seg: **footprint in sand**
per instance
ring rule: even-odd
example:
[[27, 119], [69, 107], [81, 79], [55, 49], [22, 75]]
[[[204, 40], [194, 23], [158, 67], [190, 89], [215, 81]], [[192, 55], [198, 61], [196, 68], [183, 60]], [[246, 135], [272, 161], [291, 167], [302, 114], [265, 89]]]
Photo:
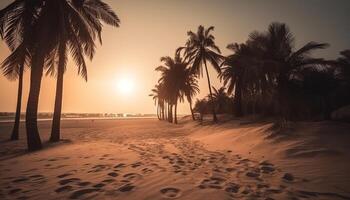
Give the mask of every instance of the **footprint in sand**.
[[78, 182], [82, 179], [76, 178], [70, 178], [68, 179], [64, 179], [59, 181], [58, 183], [61, 185], [65, 185], [69, 183], [76, 182]]
[[153, 172], [153, 170], [148, 168], [143, 168], [142, 171], [143, 174], [149, 174]]
[[127, 192], [132, 191], [135, 187], [135, 186], [131, 184], [127, 184], [122, 186], [118, 189], [118, 190], [122, 192]]
[[181, 190], [177, 188], [167, 187], [168, 188], [164, 188], [160, 190], [160, 194], [161, 193], [163, 197], [168, 198], [177, 198], [181, 196]]
[[99, 183], [97, 184], [96, 184], [92, 187], [97, 188], [102, 188], [106, 185], [103, 183]]
[[91, 184], [91, 182], [86, 181], [84, 182], [80, 182], [76, 185], [82, 186], [80, 187], [84, 187], [87, 186]]
[[112, 177], [116, 177], [120, 174], [113, 172], [109, 172], [111, 173], [106, 174]]
[[[99, 189], [87, 188], [89, 189], [86, 189], [78, 190], [72, 193], [70, 197], [72, 199], [77, 199], [84, 195], [84, 198], [91, 198], [95, 196], [97, 194], [91, 194], [96, 192], [100, 190]], [[88, 195], [90, 196], [87, 196]]]
[[62, 178], [73, 175], [72, 173], [67, 173], [59, 175], [58, 174], [57, 178]]
[[126, 167], [126, 164], [122, 163], [118, 164], [113, 167], [116, 169], [121, 169]]
[[247, 177], [256, 178], [260, 176], [261, 175], [257, 172], [249, 171], [251, 172], [247, 172], [246, 175]]
[[132, 168], [136, 168], [144, 164], [141, 162], [137, 162], [132, 164], [131, 165]]
[[87, 172], [89, 173], [94, 173], [109, 169], [109, 166], [107, 165], [96, 165], [91, 168], [93, 169]]
[[123, 177], [127, 180], [130, 181], [140, 179], [144, 176], [141, 175], [136, 173], [127, 173], [129, 174], [125, 174]]
[[240, 185], [233, 183], [229, 183], [225, 189], [226, 192], [231, 193], [237, 193], [239, 191], [240, 187]]
[[69, 186], [63, 186], [56, 189], [55, 192], [58, 193], [72, 191], [73, 187], [68, 185]]
[[200, 183], [199, 188], [203, 189], [208, 188], [218, 189], [222, 189], [224, 184], [226, 180], [226, 179], [219, 177], [210, 177], [212, 178], [202, 180], [201, 185]]

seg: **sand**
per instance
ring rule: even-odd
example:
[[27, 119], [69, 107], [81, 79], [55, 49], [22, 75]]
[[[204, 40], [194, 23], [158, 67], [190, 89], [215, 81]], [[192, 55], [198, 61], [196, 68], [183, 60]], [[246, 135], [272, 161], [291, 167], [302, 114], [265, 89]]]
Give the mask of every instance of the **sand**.
[[[330, 122], [307, 122], [291, 124], [290, 127], [276, 134], [270, 122], [252, 122], [248, 120], [235, 120], [215, 125], [202, 125], [192, 122], [186, 118], [181, 120], [179, 126], [152, 119], [108, 120], [68, 120], [62, 122], [62, 131], [63, 141], [54, 145], [45, 143], [45, 150], [32, 153], [26, 153], [23, 126], [21, 126], [21, 140], [14, 142], [7, 141], [12, 127], [11, 123], [0, 123], [0, 199], [151, 199], [299, 199], [350, 199], [350, 187], [349, 124]], [[39, 126], [43, 140], [47, 141], [50, 130], [50, 122], [40, 122]]]

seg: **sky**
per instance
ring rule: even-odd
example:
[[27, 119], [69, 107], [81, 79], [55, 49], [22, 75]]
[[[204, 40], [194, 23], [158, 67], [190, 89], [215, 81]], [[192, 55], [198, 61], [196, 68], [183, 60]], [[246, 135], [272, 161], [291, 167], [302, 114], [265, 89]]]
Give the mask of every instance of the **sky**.
[[[195, 31], [199, 25], [216, 27], [213, 33], [216, 38], [216, 42], [225, 56], [230, 53], [226, 48], [227, 44], [236, 42], [241, 43], [246, 41], [248, 34], [255, 30], [264, 31], [271, 22], [282, 22], [288, 24], [296, 39], [296, 47], [300, 47], [308, 41], [326, 42], [332, 45], [328, 49], [319, 51], [316, 55], [331, 59], [336, 58], [341, 50], [350, 49], [350, 23], [349, 16], [350, 4], [349, 0], [257, 0], [124, 0], [105, 0], [113, 9], [121, 20], [121, 26], [117, 28], [105, 26], [103, 30], [103, 44], [97, 46], [96, 53], [93, 60], [88, 62], [88, 83], [77, 75], [77, 70], [73, 62], [69, 61], [64, 83], [63, 112], [126, 113], [155, 113], [154, 101], [147, 95], [157, 82], [159, 74], [153, 70], [160, 65], [160, 56], [173, 56], [177, 47], [184, 45], [189, 30]], [[15, 112], [18, 82], [8, 80], [0, 74], [0, 112]], [[39, 112], [53, 112], [55, 87], [55, 77], [43, 77], [39, 105]], [[28, 95], [30, 70], [27, 68], [24, 79], [24, 92], [21, 111], [25, 111]], [[199, 81], [201, 93], [195, 98], [200, 98], [209, 93], [206, 78]], [[5, 42], [0, 42], [0, 63], [10, 54]], [[222, 86], [215, 70], [209, 69], [210, 74], [214, 87]], [[180, 104], [178, 113], [187, 114], [189, 110], [188, 103]], [[125, 84], [133, 84], [130, 92], [124, 91], [120, 85], [120, 79]], [[0, 9], [12, 1], [8, 0], [0, 0]]]

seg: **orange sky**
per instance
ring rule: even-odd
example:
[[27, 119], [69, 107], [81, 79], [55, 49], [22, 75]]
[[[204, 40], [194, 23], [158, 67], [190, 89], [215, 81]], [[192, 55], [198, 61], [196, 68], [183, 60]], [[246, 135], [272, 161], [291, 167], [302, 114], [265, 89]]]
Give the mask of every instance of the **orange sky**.
[[[88, 63], [88, 82], [77, 76], [74, 64], [69, 62], [64, 84], [63, 112], [93, 112], [154, 113], [154, 103], [148, 95], [158, 78], [158, 74], [153, 69], [160, 64], [159, 57], [168, 55], [173, 56], [175, 49], [186, 42], [186, 31], [195, 29], [201, 24], [205, 26], [214, 25], [215, 29], [216, 42], [226, 56], [228, 52], [225, 48], [228, 43], [235, 42], [244, 42], [251, 31], [256, 30], [265, 30], [269, 23], [276, 21], [287, 23], [297, 38], [297, 46], [308, 41], [328, 42], [333, 46], [319, 55], [329, 58], [335, 58], [338, 52], [350, 47], [350, 22], [348, 21], [349, 1], [327, 1], [315, 0], [305, 1], [301, 0], [293, 1], [252, 1], [242, 1], [186, 0], [105, 0], [110, 4], [121, 19], [121, 27], [117, 29], [106, 26], [103, 33], [103, 45], [98, 47], [93, 61]], [[11, 82], [1, 75], [0, 80], [0, 111], [15, 112], [17, 89], [17, 82]], [[42, 83], [39, 110], [43, 112], [52, 112], [54, 103], [55, 79], [46, 76]], [[134, 91], [131, 95], [123, 95], [118, 91], [117, 80], [126, 76], [131, 77], [135, 84]], [[29, 70], [26, 71], [24, 82], [24, 93], [22, 110], [24, 111], [28, 94]], [[5, 44], [0, 42], [0, 62], [9, 54]], [[201, 97], [208, 93], [206, 80], [200, 80]], [[210, 70], [214, 86], [221, 85], [214, 70]], [[179, 106], [179, 113], [189, 113], [188, 104]], [[8, 4], [9, 0], [1, 0], [0, 8]]]

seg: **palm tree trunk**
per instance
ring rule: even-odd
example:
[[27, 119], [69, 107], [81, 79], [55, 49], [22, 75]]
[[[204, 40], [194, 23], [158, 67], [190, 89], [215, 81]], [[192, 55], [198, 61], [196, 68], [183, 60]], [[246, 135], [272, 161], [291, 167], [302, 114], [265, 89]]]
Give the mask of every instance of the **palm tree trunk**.
[[159, 104], [157, 104], [157, 116], [158, 120], [160, 120], [159, 109]]
[[165, 116], [163, 115], [165, 114], [164, 111], [164, 102], [162, 100], [162, 104], [161, 111], [162, 119], [163, 121]]
[[238, 78], [237, 84], [235, 88], [235, 95], [234, 104], [235, 116], [237, 117], [241, 117], [243, 116], [242, 109], [242, 83], [241, 78]]
[[174, 113], [174, 123], [177, 124], [178, 123], [177, 118], [177, 101], [175, 102]]
[[19, 76], [17, 101], [16, 112], [14, 125], [13, 130], [11, 136], [11, 140], [18, 140], [19, 138], [19, 127], [20, 123], [21, 109], [22, 98], [23, 82], [24, 64], [24, 62], [20, 67]]
[[29, 151], [33, 151], [41, 149], [42, 147], [41, 141], [37, 125], [37, 118], [38, 108], [40, 89], [42, 78], [43, 70], [44, 58], [45, 57], [41, 54], [37, 55], [34, 55], [32, 63], [31, 75], [30, 80], [30, 88], [27, 105], [26, 112], [26, 123], [27, 141], [28, 149]]
[[171, 110], [171, 105], [169, 102], [168, 107], [168, 122], [169, 122], [173, 121], [171, 120], [172, 116], [171, 118], [172, 115]]
[[195, 121], [195, 118], [192, 106], [192, 102], [190, 101], [189, 103], [191, 114], [193, 121]]
[[172, 123], [173, 123], [173, 110], [172, 107], [173, 109], [173, 104], [169, 104], [169, 122]]
[[62, 110], [63, 92], [63, 82], [65, 66], [66, 58], [65, 51], [66, 53], [66, 45], [64, 41], [60, 41], [59, 52], [59, 59], [57, 76], [56, 93], [55, 100], [55, 104], [53, 118], [52, 129], [51, 133], [50, 142], [56, 142], [60, 141], [60, 130], [61, 114]]
[[210, 79], [208, 71], [206, 62], [205, 63], [204, 61], [205, 67], [207, 78], [209, 88], [210, 96], [212, 103], [212, 109], [213, 117], [213, 121], [216, 122], [218, 121], [215, 110], [215, 102], [214, 102], [212, 93]]
[[168, 120], [168, 103], [165, 103], [164, 110], [165, 108], [165, 120]]

